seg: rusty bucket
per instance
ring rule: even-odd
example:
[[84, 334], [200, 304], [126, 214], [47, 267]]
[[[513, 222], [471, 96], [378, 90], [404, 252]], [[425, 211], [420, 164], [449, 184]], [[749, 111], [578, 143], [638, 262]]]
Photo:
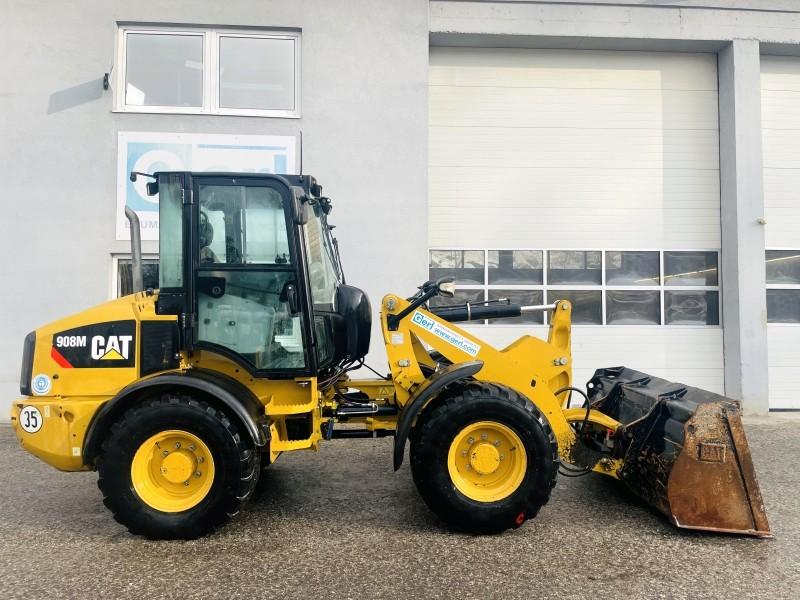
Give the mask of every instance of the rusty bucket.
[[592, 407], [622, 423], [617, 454], [624, 459], [619, 477], [635, 494], [667, 516], [675, 525], [682, 528], [772, 537], [742, 423], [739, 403], [714, 393], [665, 380], [623, 367], [598, 369], [587, 386]]

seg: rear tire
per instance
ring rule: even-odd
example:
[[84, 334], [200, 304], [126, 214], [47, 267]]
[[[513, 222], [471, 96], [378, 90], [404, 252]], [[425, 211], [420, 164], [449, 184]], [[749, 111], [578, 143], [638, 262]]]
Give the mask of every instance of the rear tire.
[[452, 528], [470, 533], [491, 534], [518, 527], [526, 520], [534, 517], [549, 498], [556, 481], [558, 462], [557, 442], [548, 422], [530, 401], [515, 391], [499, 385], [480, 382], [471, 382], [438, 400], [421, 415], [411, 435], [410, 459], [412, 474], [419, 493], [429, 508]]
[[116, 520], [127, 527], [131, 533], [154, 539], [194, 539], [207, 534], [237, 514], [255, 488], [260, 470], [260, 452], [241, 434], [238, 426], [226, 414], [205, 402], [183, 395], [164, 395], [160, 399], [147, 401], [127, 411], [113, 427], [102, 445], [102, 452], [97, 462], [98, 485], [104, 496], [104, 503], [112, 512]]

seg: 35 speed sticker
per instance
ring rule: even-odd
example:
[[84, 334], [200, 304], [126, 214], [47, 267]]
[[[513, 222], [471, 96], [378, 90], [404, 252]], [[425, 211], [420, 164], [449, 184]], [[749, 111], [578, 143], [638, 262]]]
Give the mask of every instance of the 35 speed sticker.
[[42, 415], [36, 407], [32, 406], [25, 406], [20, 413], [20, 424], [23, 430], [28, 433], [35, 433], [39, 431], [43, 423]]

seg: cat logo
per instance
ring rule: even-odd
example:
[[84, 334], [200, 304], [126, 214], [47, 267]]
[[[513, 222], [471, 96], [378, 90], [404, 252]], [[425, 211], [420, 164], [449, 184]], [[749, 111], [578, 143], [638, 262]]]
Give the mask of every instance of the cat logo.
[[135, 366], [136, 340], [136, 322], [132, 320], [121, 320], [85, 325], [55, 333], [50, 351], [50, 358], [60, 367], [65, 369], [78, 368], [130, 368]]
[[132, 339], [133, 335], [115, 335], [103, 336], [97, 335], [92, 337], [91, 342], [91, 356], [93, 360], [101, 360], [124, 361], [128, 359]]

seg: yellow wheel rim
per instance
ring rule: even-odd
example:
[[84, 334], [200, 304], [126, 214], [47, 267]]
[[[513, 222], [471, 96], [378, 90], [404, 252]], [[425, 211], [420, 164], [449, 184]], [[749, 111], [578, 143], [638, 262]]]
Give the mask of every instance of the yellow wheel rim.
[[181, 430], [166, 430], [152, 436], [142, 443], [134, 455], [131, 465], [131, 478], [134, 489], [140, 499], [150, 507], [159, 511], [172, 513], [186, 511], [197, 505], [206, 497], [213, 483], [215, 471], [213, 457], [207, 445], [197, 435]]
[[513, 494], [523, 481], [527, 467], [527, 456], [521, 439], [512, 429], [500, 423], [492, 421], [480, 421], [469, 425], [457, 433], [450, 446], [448, 454], [448, 471], [453, 484], [464, 495], [473, 500], [486, 503], [499, 501]]

